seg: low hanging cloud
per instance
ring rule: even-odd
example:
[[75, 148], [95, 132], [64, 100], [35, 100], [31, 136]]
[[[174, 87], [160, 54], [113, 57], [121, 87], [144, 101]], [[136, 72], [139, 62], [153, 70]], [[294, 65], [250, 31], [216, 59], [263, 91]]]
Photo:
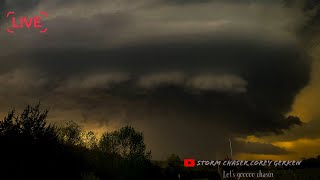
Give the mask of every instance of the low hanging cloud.
[[223, 92], [240, 93], [246, 91], [246, 86], [247, 82], [241, 78], [233, 75], [209, 75], [211, 74], [203, 75], [186, 75], [182, 73], [176, 72], [165, 72], [163, 73], [159, 73], [144, 75], [138, 80], [137, 85], [143, 88], [151, 89], [168, 86], [180, 86], [184, 88], [188, 88], [192, 90], [199, 91], [210, 91]]
[[[36, 89], [41, 88], [47, 84], [48, 82], [46, 78], [47, 77], [42, 77], [38, 75], [35, 75], [33, 71], [28, 69], [13, 69], [13, 70], [0, 75], [1, 91], [4, 92], [8, 92], [12, 93], [12, 91], [17, 93], [20, 92], [28, 91], [32, 89]], [[10, 89], [10, 91], [7, 90]]]
[[241, 93], [246, 92], [246, 87], [247, 83], [245, 80], [240, 77], [235, 76], [231, 75], [201, 75], [193, 77], [187, 83], [189, 86], [199, 90], [210, 91], [226, 92], [230, 92]]
[[92, 74], [86, 77], [76, 77], [68, 79], [61, 84], [59, 88], [61, 89], [59, 90], [64, 90], [68, 89], [71, 90], [90, 89], [108, 89], [113, 85], [125, 82], [129, 79], [128, 75], [124, 73], [106, 73], [104, 74]]
[[140, 87], [149, 89], [152, 88], [156, 88], [162, 86], [175, 85], [179, 86], [184, 84], [185, 79], [185, 75], [183, 73], [175, 72], [165, 72], [163, 73], [157, 73], [153, 74], [145, 75], [139, 78], [138, 83], [138, 84]]

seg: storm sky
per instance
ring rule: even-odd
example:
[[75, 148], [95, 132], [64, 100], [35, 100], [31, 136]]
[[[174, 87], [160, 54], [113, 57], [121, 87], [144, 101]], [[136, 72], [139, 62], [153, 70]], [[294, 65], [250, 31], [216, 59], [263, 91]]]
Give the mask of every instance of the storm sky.
[[[130, 0], [70, 0], [66, 2], [61, 0], [39, 1], [10, 0], [0, 2], [0, 41], [1, 45], [0, 54], [0, 107], [3, 115], [13, 108], [20, 109], [29, 104], [35, 104], [40, 100], [44, 107], [49, 109], [49, 121], [54, 122], [77, 121], [87, 129], [94, 130], [99, 133], [116, 129], [128, 123], [144, 133], [147, 146], [151, 151], [154, 159], [164, 159], [169, 154], [174, 153], [184, 157], [190, 157], [211, 159], [229, 157], [229, 137], [232, 141], [234, 154], [237, 158], [297, 158], [317, 155], [317, 150], [310, 150], [306, 153], [305, 148], [314, 149], [319, 147], [320, 135], [316, 133], [320, 128], [319, 92], [320, 88], [320, 68], [319, 63], [320, 49], [317, 45], [320, 19], [319, 2], [311, 0], [288, 0], [284, 1], [268, 0]], [[45, 11], [50, 15], [43, 23], [49, 28], [46, 34], [24, 29], [9, 35], [5, 30], [8, 20], [4, 18], [7, 11], [15, 11], [18, 16], [38, 15], [40, 11]]]

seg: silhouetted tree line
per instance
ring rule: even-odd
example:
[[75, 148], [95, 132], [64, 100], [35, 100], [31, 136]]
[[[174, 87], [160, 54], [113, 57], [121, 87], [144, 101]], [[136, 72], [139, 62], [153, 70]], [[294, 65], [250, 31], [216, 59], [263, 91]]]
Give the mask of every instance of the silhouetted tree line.
[[301, 164], [300, 168], [320, 168], [320, 155], [316, 156], [318, 157], [304, 158], [303, 159], [303, 160]]
[[11, 111], [0, 123], [0, 179], [85, 179], [160, 179], [164, 177], [160, 168], [150, 162], [151, 152], [146, 151], [143, 134], [128, 126], [124, 127], [117, 131], [106, 133], [98, 140], [93, 132], [84, 131], [79, 125], [71, 121], [62, 126], [48, 124], [46, 120], [48, 111], [41, 111], [39, 105], [33, 106], [28, 106], [20, 115], [16, 115], [15, 111]]
[[102, 180], [139, 179], [187, 180], [197, 177], [209, 177], [215, 172], [204, 170], [192, 170], [188, 168], [184, 168], [181, 159], [176, 155], [169, 156], [164, 167], [163, 166], [151, 161], [151, 152], [146, 150], [143, 133], [136, 131], [133, 127], [127, 126], [113, 132], [106, 132], [98, 139], [93, 132], [83, 130], [80, 125], [72, 121], [67, 122], [62, 125], [53, 125], [46, 122], [48, 111], [40, 111], [40, 104], [33, 106], [27, 106], [21, 114], [17, 115], [13, 109], [0, 123], [0, 180], [13, 179], [30, 179], [34, 180], [41, 179], [57, 179], [61, 180], [65, 179]]

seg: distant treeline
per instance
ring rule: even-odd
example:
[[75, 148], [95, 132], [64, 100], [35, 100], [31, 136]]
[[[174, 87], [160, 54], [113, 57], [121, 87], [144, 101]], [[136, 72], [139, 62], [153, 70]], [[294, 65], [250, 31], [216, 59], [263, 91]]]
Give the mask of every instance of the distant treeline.
[[128, 126], [124, 127], [117, 131], [106, 133], [98, 140], [93, 132], [83, 131], [79, 125], [71, 121], [62, 126], [51, 125], [46, 122], [48, 111], [41, 111], [38, 104], [35, 107], [29, 106], [19, 115], [15, 115], [15, 111], [10, 112], [0, 123], [0, 179], [86, 179], [162, 179], [161, 169], [150, 162], [151, 152], [146, 151], [143, 134]]
[[[145, 179], [155, 180], [159, 179], [175, 179], [188, 180], [194, 178], [221, 179], [217, 169], [211, 168], [184, 168], [182, 160], [178, 156], [173, 154], [169, 156], [167, 160], [159, 162], [151, 161], [151, 152], [146, 149], [143, 133], [136, 131], [133, 127], [125, 126], [114, 132], [106, 132], [98, 139], [94, 133], [90, 131], [84, 131], [77, 123], [70, 121], [62, 125], [53, 125], [46, 122], [48, 111], [40, 111], [40, 104], [33, 106], [27, 106], [22, 113], [17, 115], [13, 109], [0, 123], [0, 180], [13, 179], [30, 179], [34, 180], [39, 179], [57, 179], [61, 180], [66, 179], [100, 180]], [[316, 158], [304, 159], [301, 167], [320, 167], [320, 155]]]

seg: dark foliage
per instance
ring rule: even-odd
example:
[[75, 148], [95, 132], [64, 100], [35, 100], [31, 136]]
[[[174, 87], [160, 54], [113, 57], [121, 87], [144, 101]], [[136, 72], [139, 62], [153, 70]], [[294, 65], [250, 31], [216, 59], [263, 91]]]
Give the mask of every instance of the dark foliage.
[[34, 107], [28, 106], [21, 115], [16, 116], [14, 111], [10, 112], [4, 120], [0, 122], [0, 143], [1, 147], [0, 151], [1, 163], [0, 167], [1, 171], [0, 175], [0, 179], [58, 179], [77, 178], [76, 170], [81, 163], [76, 162], [79, 161], [73, 157], [70, 149], [66, 148], [59, 140], [56, 131], [56, 127], [46, 124], [47, 111], [39, 111], [39, 105]]
[[[41, 111], [39, 108], [40, 104], [33, 107], [28, 106], [20, 115], [16, 116], [14, 111], [10, 112], [0, 123], [0, 155], [1, 159], [0, 168], [0, 179], [98, 179], [154, 179], [161, 178], [161, 170], [150, 162], [150, 152], [146, 152], [145, 146], [142, 133], [136, 131], [131, 127], [125, 127], [110, 135], [118, 140], [115, 148], [119, 151], [113, 151], [105, 146], [98, 147], [94, 133], [83, 131], [80, 126], [71, 121], [63, 127], [52, 126], [46, 122], [48, 111]], [[108, 144], [109, 139], [102, 138], [99, 144]], [[152, 178], [153, 175], [159, 176]]]
[[311, 158], [303, 159], [301, 166], [301, 168], [320, 168], [320, 155], [316, 156], [318, 157]]

